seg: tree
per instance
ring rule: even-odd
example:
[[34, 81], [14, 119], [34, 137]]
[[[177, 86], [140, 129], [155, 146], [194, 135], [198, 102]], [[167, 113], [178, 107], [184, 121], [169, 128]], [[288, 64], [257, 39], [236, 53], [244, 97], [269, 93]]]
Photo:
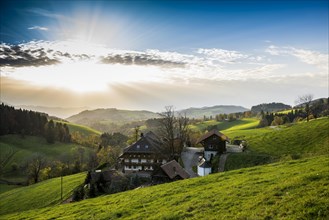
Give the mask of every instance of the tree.
[[183, 116], [179, 114], [179, 116], [175, 118], [175, 112], [173, 106], [166, 106], [165, 108], [165, 112], [161, 113], [160, 115], [162, 116], [161, 123], [161, 130], [162, 136], [171, 159], [177, 159], [177, 157], [181, 152], [185, 143], [188, 141], [189, 137], [188, 138], [189, 132], [188, 126], [189, 124], [189, 120], [186, 116], [186, 115]]
[[170, 155], [171, 159], [175, 158], [174, 157], [175, 152], [174, 151], [174, 138], [175, 118], [175, 114], [174, 107], [172, 106], [166, 106], [165, 108], [165, 112], [164, 112], [160, 114], [162, 117], [161, 124], [163, 136], [165, 143]]
[[33, 182], [36, 183], [39, 181], [41, 172], [42, 169], [45, 168], [46, 164], [46, 159], [44, 155], [42, 154], [36, 153], [32, 155], [32, 156], [28, 161], [28, 173], [30, 178], [32, 178]]
[[304, 94], [306, 95], [299, 96], [296, 101], [296, 103], [301, 105], [304, 106], [305, 106], [305, 110], [307, 119], [307, 123], [309, 121], [309, 117], [311, 113], [310, 106], [311, 103], [313, 99], [313, 95], [311, 94]]
[[51, 144], [55, 142], [55, 135], [56, 137], [55, 126], [53, 120], [50, 120], [46, 125], [46, 130], [45, 128], [46, 134], [46, 138], [47, 142]]
[[140, 126], [135, 126], [134, 128], [134, 132], [135, 142], [137, 142], [139, 136]]

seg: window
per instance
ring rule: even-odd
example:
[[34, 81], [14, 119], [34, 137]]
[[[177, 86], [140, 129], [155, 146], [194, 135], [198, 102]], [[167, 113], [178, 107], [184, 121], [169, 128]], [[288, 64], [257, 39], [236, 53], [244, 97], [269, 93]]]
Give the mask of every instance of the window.
[[147, 150], [149, 146], [147, 145], [145, 145], [145, 147]]
[[138, 150], [140, 147], [140, 145], [135, 146], [137, 147]]

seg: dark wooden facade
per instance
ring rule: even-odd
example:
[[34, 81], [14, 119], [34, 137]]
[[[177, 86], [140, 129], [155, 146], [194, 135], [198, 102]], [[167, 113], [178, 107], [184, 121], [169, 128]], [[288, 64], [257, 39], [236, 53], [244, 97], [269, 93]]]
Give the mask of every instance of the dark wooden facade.
[[229, 138], [216, 130], [212, 130], [201, 137], [197, 142], [198, 143], [200, 143], [204, 148], [204, 155], [206, 159], [206, 160], [210, 160], [209, 157], [210, 154], [210, 158], [218, 153], [220, 154], [226, 152], [226, 142], [230, 141], [229, 140]]
[[127, 173], [140, 172], [148, 173], [152, 173], [155, 169], [168, 161], [168, 157], [165, 151], [163, 146], [160, 141], [154, 133], [150, 132], [143, 136], [136, 142], [124, 149], [124, 153], [120, 156], [123, 172]]

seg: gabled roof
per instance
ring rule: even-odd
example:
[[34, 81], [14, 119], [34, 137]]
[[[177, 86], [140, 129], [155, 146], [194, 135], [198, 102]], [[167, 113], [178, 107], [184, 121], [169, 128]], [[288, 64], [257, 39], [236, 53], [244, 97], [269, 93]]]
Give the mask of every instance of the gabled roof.
[[174, 179], [176, 176], [180, 176], [182, 179], [186, 179], [190, 177], [190, 175], [181, 167], [179, 163], [178, 163], [174, 160], [171, 161], [161, 166], [161, 168], [170, 179]]
[[229, 141], [229, 138], [227, 136], [220, 132], [214, 129], [210, 131], [205, 134], [201, 137], [200, 137], [196, 143], [197, 144], [212, 136], [213, 135], [215, 135], [221, 138], [221, 140], [225, 141]]
[[198, 166], [204, 168], [211, 168], [212, 166], [210, 162], [205, 160], [204, 158]]
[[152, 132], [148, 132], [147, 134], [143, 136], [136, 142], [129, 146], [125, 148], [124, 147], [123, 154], [128, 153], [153, 153], [162, 154], [164, 153], [164, 149], [160, 141], [156, 135]]

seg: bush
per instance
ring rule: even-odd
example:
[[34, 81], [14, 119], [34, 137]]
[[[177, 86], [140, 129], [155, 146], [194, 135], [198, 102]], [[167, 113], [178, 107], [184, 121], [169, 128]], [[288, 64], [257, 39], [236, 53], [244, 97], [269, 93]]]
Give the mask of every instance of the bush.
[[17, 171], [18, 170], [18, 166], [17, 163], [12, 163], [11, 166], [11, 170], [13, 171]]

